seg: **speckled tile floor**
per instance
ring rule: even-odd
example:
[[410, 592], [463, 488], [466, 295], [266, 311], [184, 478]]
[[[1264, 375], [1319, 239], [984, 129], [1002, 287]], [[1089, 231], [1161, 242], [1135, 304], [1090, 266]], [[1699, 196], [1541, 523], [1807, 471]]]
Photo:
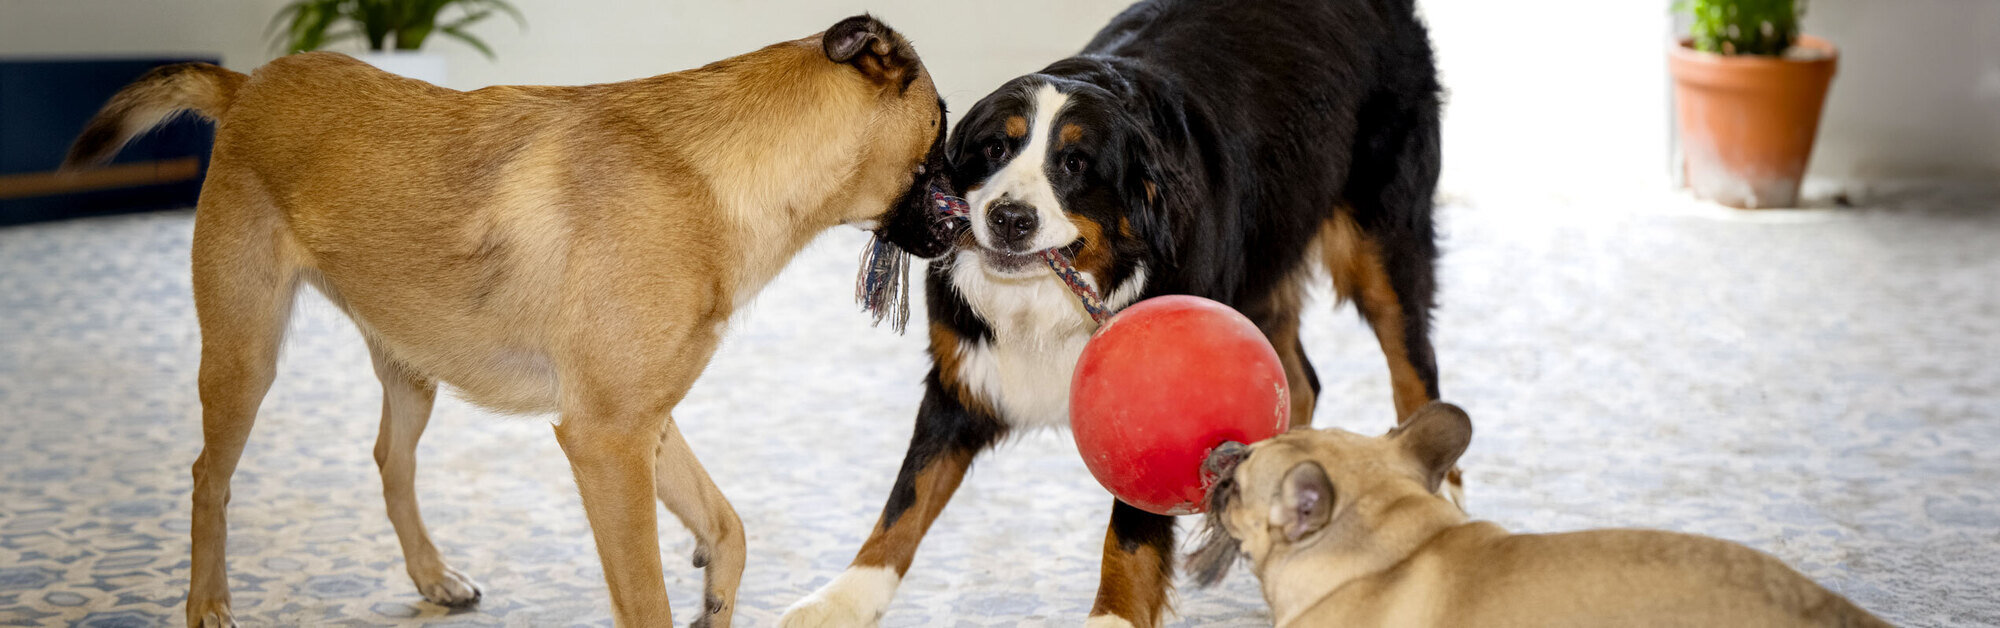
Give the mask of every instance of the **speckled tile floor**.
[[[1917, 627], [2000, 623], [2000, 416], [2000, 192], [1949, 189], [1865, 195], [1857, 209], [1743, 215], [1659, 202], [1660, 210], [1454, 206], [1443, 210], [1446, 240], [1437, 341], [1445, 395], [1471, 411], [1480, 431], [1464, 464], [1473, 513], [1525, 532], [1641, 525], [1721, 536], [1772, 552], [1894, 622]], [[0, 625], [178, 623], [187, 570], [188, 468], [200, 447], [194, 377], [198, 345], [185, 272], [191, 213], [175, 212], [0, 229]], [[447, 559], [486, 586], [480, 607], [455, 613], [423, 602], [404, 576], [370, 457], [380, 395], [356, 332], [316, 296], [308, 296], [235, 484], [230, 548], [237, 615], [253, 625], [607, 625], [607, 600], [575, 490], [544, 420], [490, 416], [455, 400], [442, 401], [421, 449], [418, 494]], [[745, 625], [768, 625], [782, 608], [839, 572], [877, 515], [908, 437], [924, 364], [920, 340], [870, 328], [848, 303], [859, 232], [841, 231], [813, 246], [737, 322], [706, 377], [678, 412], [685, 434], [747, 523], [751, 556], [738, 614]], [[1092, 482], [1063, 433], [1028, 434], [981, 461], [929, 537], [885, 625], [1077, 625], [1090, 607], [1108, 496]], [[1387, 378], [1374, 345], [1352, 314], [1322, 305], [1309, 316], [1305, 341], [1327, 387], [1315, 423], [1370, 431], [1389, 427]], [[1252, 582], [1240, 573], [1216, 590], [1180, 590], [1177, 625], [1244, 626], [1269, 622]], [[687, 534], [670, 523], [663, 531], [670, 594], [685, 616], [700, 586]]]

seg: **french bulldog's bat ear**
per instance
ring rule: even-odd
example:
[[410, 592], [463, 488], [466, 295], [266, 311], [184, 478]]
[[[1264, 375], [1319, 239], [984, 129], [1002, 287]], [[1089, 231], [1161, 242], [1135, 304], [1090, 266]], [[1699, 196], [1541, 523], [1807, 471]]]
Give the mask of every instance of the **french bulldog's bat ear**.
[[1418, 410], [1400, 426], [1391, 432], [1391, 437], [1416, 459], [1425, 471], [1426, 489], [1436, 492], [1443, 480], [1469, 446], [1473, 428], [1468, 415], [1457, 406], [1443, 402], [1433, 401]]
[[1286, 509], [1283, 528], [1288, 541], [1296, 541], [1325, 527], [1332, 514], [1335, 496], [1335, 491], [1323, 467], [1315, 461], [1300, 462], [1287, 472], [1281, 491], [1280, 507]]
[[913, 48], [902, 36], [874, 17], [865, 14], [845, 19], [833, 25], [822, 36], [823, 51], [828, 59], [834, 62], [852, 66], [878, 85], [894, 85], [904, 89], [916, 77], [919, 60]]

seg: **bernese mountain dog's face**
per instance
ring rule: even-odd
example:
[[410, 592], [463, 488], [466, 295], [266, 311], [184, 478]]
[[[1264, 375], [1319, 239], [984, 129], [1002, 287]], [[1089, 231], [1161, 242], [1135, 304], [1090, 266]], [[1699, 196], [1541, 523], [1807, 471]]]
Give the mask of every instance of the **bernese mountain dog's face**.
[[1069, 258], [1107, 297], [1138, 290], [1150, 254], [1143, 229], [1154, 222], [1147, 217], [1149, 198], [1157, 192], [1144, 175], [1145, 133], [1108, 90], [1084, 82], [1037, 74], [1017, 78], [976, 104], [955, 129], [948, 149], [954, 186], [964, 191], [971, 211], [971, 235], [978, 265], [990, 279], [1005, 281], [1049, 276], [1040, 254], [1053, 249]]

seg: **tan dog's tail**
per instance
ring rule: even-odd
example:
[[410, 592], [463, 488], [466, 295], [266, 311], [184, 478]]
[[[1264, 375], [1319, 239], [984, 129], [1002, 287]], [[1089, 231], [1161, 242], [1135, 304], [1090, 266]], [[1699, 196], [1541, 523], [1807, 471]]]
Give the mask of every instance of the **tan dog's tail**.
[[191, 111], [211, 120], [218, 120], [234, 101], [238, 90], [248, 76], [206, 63], [182, 63], [155, 68], [114, 95], [101, 111], [88, 123], [71, 147], [63, 164], [65, 170], [93, 166], [109, 160], [130, 140], [181, 113]]

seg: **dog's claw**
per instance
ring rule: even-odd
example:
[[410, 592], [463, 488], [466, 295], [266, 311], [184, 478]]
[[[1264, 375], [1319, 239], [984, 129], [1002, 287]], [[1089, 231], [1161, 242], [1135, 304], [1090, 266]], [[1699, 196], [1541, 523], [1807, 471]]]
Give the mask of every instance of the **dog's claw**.
[[699, 569], [706, 568], [710, 561], [709, 551], [704, 547], [697, 547], [692, 554], [692, 566]]
[[234, 619], [226, 597], [198, 599], [191, 597], [188, 603], [188, 620], [191, 628], [236, 628], [238, 624]]
[[704, 607], [702, 615], [689, 624], [690, 628], [709, 628], [712, 624], [712, 618], [718, 616], [723, 609], [724, 602], [719, 596], [713, 593], [707, 593], [704, 600]]

